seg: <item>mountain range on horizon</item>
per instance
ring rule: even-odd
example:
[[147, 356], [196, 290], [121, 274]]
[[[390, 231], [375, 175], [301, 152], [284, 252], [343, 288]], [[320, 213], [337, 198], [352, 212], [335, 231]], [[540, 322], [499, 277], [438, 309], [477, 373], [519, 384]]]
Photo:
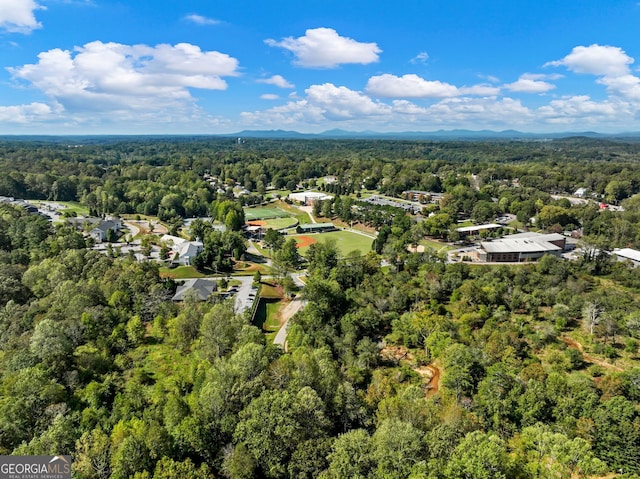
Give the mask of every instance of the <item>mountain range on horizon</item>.
[[352, 131], [340, 129], [333, 129], [318, 133], [304, 133], [292, 130], [245, 130], [235, 133], [215, 135], [217, 136], [245, 138], [302, 139], [401, 139], [412, 140], [429, 139], [438, 140], [467, 139], [471, 140], [490, 139], [536, 140], [557, 139], [573, 137], [583, 137], [601, 139], [640, 139], [640, 132], [606, 133], [601, 133], [593, 131], [571, 132], [539, 133], [524, 132], [513, 130], [496, 131], [492, 130], [474, 130], [462, 129], [427, 131], [380, 132], [372, 131]]

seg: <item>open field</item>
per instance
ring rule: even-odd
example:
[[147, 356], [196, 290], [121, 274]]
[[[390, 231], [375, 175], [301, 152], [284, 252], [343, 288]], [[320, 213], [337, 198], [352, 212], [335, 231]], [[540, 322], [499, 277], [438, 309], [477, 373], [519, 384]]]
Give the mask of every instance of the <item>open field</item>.
[[67, 212], [75, 212], [79, 216], [89, 216], [89, 208], [82, 204], [78, 202], [64, 202], [58, 201], [57, 203], [64, 205], [65, 209], [61, 211], [62, 213]]
[[89, 216], [89, 208], [81, 203], [73, 201], [53, 201], [35, 200], [30, 202], [37, 205], [50, 205], [50, 204], [63, 206], [65, 208], [58, 209], [58, 213], [63, 214], [66, 212], [69, 213], [75, 212], [77, 216]]
[[297, 226], [298, 222], [295, 218], [288, 216], [289, 217], [267, 219], [257, 220], [248, 220], [249, 224], [254, 225], [263, 226], [268, 229], [271, 228], [275, 230], [279, 230]]
[[428, 239], [424, 239], [419, 242], [419, 244], [432, 249], [437, 252], [446, 252], [455, 249], [454, 247], [447, 244], [432, 240]]
[[246, 221], [259, 220], [263, 220], [275, 218], [285, 218], [291, 216], [289, 213], [279, 208], [269, 207], [256, 207], [252, 208], [244, 208], [244, 212]]
[[279, 201], [275, 203], [279, 209], [281, 209], [286, 212], [291, 216], [295, 217], [296, 220], [301, 224], [306, 224], [311, 223], [310, 215], [305, 212], [294, 206], [290, 205], [283, 201]]
[[261, 286], [259, 300], [253, 322], [253, 324], [261, 329], [265, 334], [267, 342], [271, 344], [281, 326], [281, 312], [285, 305], [281, 297], [281, 291], [275, 285], [265, 281]]
[[301, 235], [291, 235], [299, 244], [299, 252], [304, 255], [312, 243], [310, 239], [316, 242], [324, 242], [331, 239], [335, 240], [337, 246], [340, 252], [343, 257], [352, 252], [358, 250], [363, 254], [368, 253], [372, 248], [373, 238], [348, 231], [334, 231], [332, 232], [320, 233]]
[[195, 278], [201, 278], [206, 276], [206, 275], [196, 270], [196, 268], [192, 266], [179, 266], [175, 268], [163, 267], [159, 267], [159, 273], [161, 277], [166, 278], [180, 279]]

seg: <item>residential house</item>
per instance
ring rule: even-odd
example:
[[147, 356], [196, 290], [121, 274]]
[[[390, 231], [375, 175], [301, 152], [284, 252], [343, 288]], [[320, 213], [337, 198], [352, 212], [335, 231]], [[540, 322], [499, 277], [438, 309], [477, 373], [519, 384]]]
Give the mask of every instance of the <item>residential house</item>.
[[205, 301], [209, 299], [213, 292], [217, 290], [218, 285], [216, 281], [199, 278], [197, 279], [190, 279], [185, 281], [182, 285], [178, 286], [176, 293], [172, 298], [173, 301], [183, 301], [189, 294], [193, 294], [198, 301]]
[[202, 241], [190, 241], [176, 236], [168, 235], [164, 235], [161, 239], [162, 242], [168, 243], [171, 247], [171, 252], [168, 254], [173, 264], [182, 265], [192, 265], [197, 255], [204, 250]]
[[113, 231], [117, 233], [121, 228], [121, 222], [118, 220], [102, 220], [89, 232], [89, 236], [94, 239], [95, 242], [100, 243], [106, 241], [108, 236], [109, 231]]

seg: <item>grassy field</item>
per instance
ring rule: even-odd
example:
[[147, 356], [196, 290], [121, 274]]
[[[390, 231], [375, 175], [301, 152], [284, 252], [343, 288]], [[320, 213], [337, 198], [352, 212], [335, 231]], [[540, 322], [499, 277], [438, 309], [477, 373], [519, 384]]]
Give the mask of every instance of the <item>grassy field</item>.
[[254, 319], [253, 324], [261, 329], [265, 334], [266, 339], [268, 343], [272, 342], [281, 326], [280, 321], [280, 312], [282, 307], [284, 307], [281, 297], [281, 291], [270, 283], [265, 282], [261, 284], [259, 301]]
[[261, 328], [265, 332], [277, 332], [280, 327], [279, 313], [282, 303], [280, 299], [264, 298], [260, 298], [260, 302], [258, 306], [254, 320], [254, 326]]
[[205, 274], [199, 272], [192, 266], [179, 266], [175, 268], [161, 267], [159, 269], [160, 276], [166, 278], [180, 279], [195, 278], [200, 278], [205, 277]]
[[57, 202], [64, 205], [65, 209], [61, 211], [62, 213], [67, 212], [75, 212], [79, 216], [89, 216], [89, 208], [77, 202]]
[[283, 201], [279, 201], [273, 204], [279, 208], [284, 211], [297, 220], [301, 224], [306, 224], [311, 223], [311, 219], [307, 213], [294, 206], [290, 205]]
[[284, 218], [276, 218], [264, 220], [265, 224], [265, 228], [271, 228], [275, 230], [285, 229], [292, 227], [297, 226], [298, 222], [295, 218], [291, 217], [286, 217]]
[[455, 249], [454, 247], [440, 242], [428, 239], [424, 239], [419, 242], [420, 245], [431, 248], [437, 252], [446, 252]]
[[[301, 237], [311, 238], [317, 242], [324, 242], [333, 239], [340, 252], [343, 257], [352, 252], [358, 250], [363, 254], [368, 253], [371, 249], [373, 241], [373, 238], [348, 231], [335, 231], [333, 232], [319, 233], [304, 235], [291, 235], [297, 241], [302, 242]], [[308, 249], [309, 245], [299, 247], [299, 252], [304, 255]]]
[[89, 208], [85, 206], [78, 202], [66, 201], [34, 201], [34, 203], [39, 203], [44, 205], [52, 203], [63, 205], [65, 208], [59, 211], [60, 215], [66, 212], [75, 212], [79, 216], [89, 216]]
[[269, 207], [256, 207], [254, 208], [244, 208], [244, 212], [246, 221], [266, 219], [277, 218], [285, 218], [290, 216], [289, 213], [279, 208]]
[[275, 198], [279, 197], [283, 198], [288, 196], [291, 192], [291, 190], [287, 190], [284, 189], [280, 190], [267, 190], [266, 195]]

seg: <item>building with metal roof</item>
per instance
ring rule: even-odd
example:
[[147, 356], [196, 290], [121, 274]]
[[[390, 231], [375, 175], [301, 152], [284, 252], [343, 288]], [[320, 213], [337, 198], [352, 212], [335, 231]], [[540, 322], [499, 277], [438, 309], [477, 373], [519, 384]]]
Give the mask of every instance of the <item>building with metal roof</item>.
[[534, 261], [540, 258], [546, 254], [551, 254], [559, 257], [566, 245], [566, 239], [563, 235], [555, 234], [522, 233], [507, 236], [493, 241], [481, 242], [477, 255], [479, 260], [485, 262], [517, 262]]
[[333, 223], [312, 223], [310, 224], [301, 224], [296, 227], [296, 232], [300, 234], [309, 233], [316, 233], [329, 231], [333, 231], [337, 229]]
[[631, 261], [634, 267], [640, 266], [640, 251], [629, 248], [624, 248], [620, 249], [614, 249], [612, 253], [617, 257], [618, 261]]

